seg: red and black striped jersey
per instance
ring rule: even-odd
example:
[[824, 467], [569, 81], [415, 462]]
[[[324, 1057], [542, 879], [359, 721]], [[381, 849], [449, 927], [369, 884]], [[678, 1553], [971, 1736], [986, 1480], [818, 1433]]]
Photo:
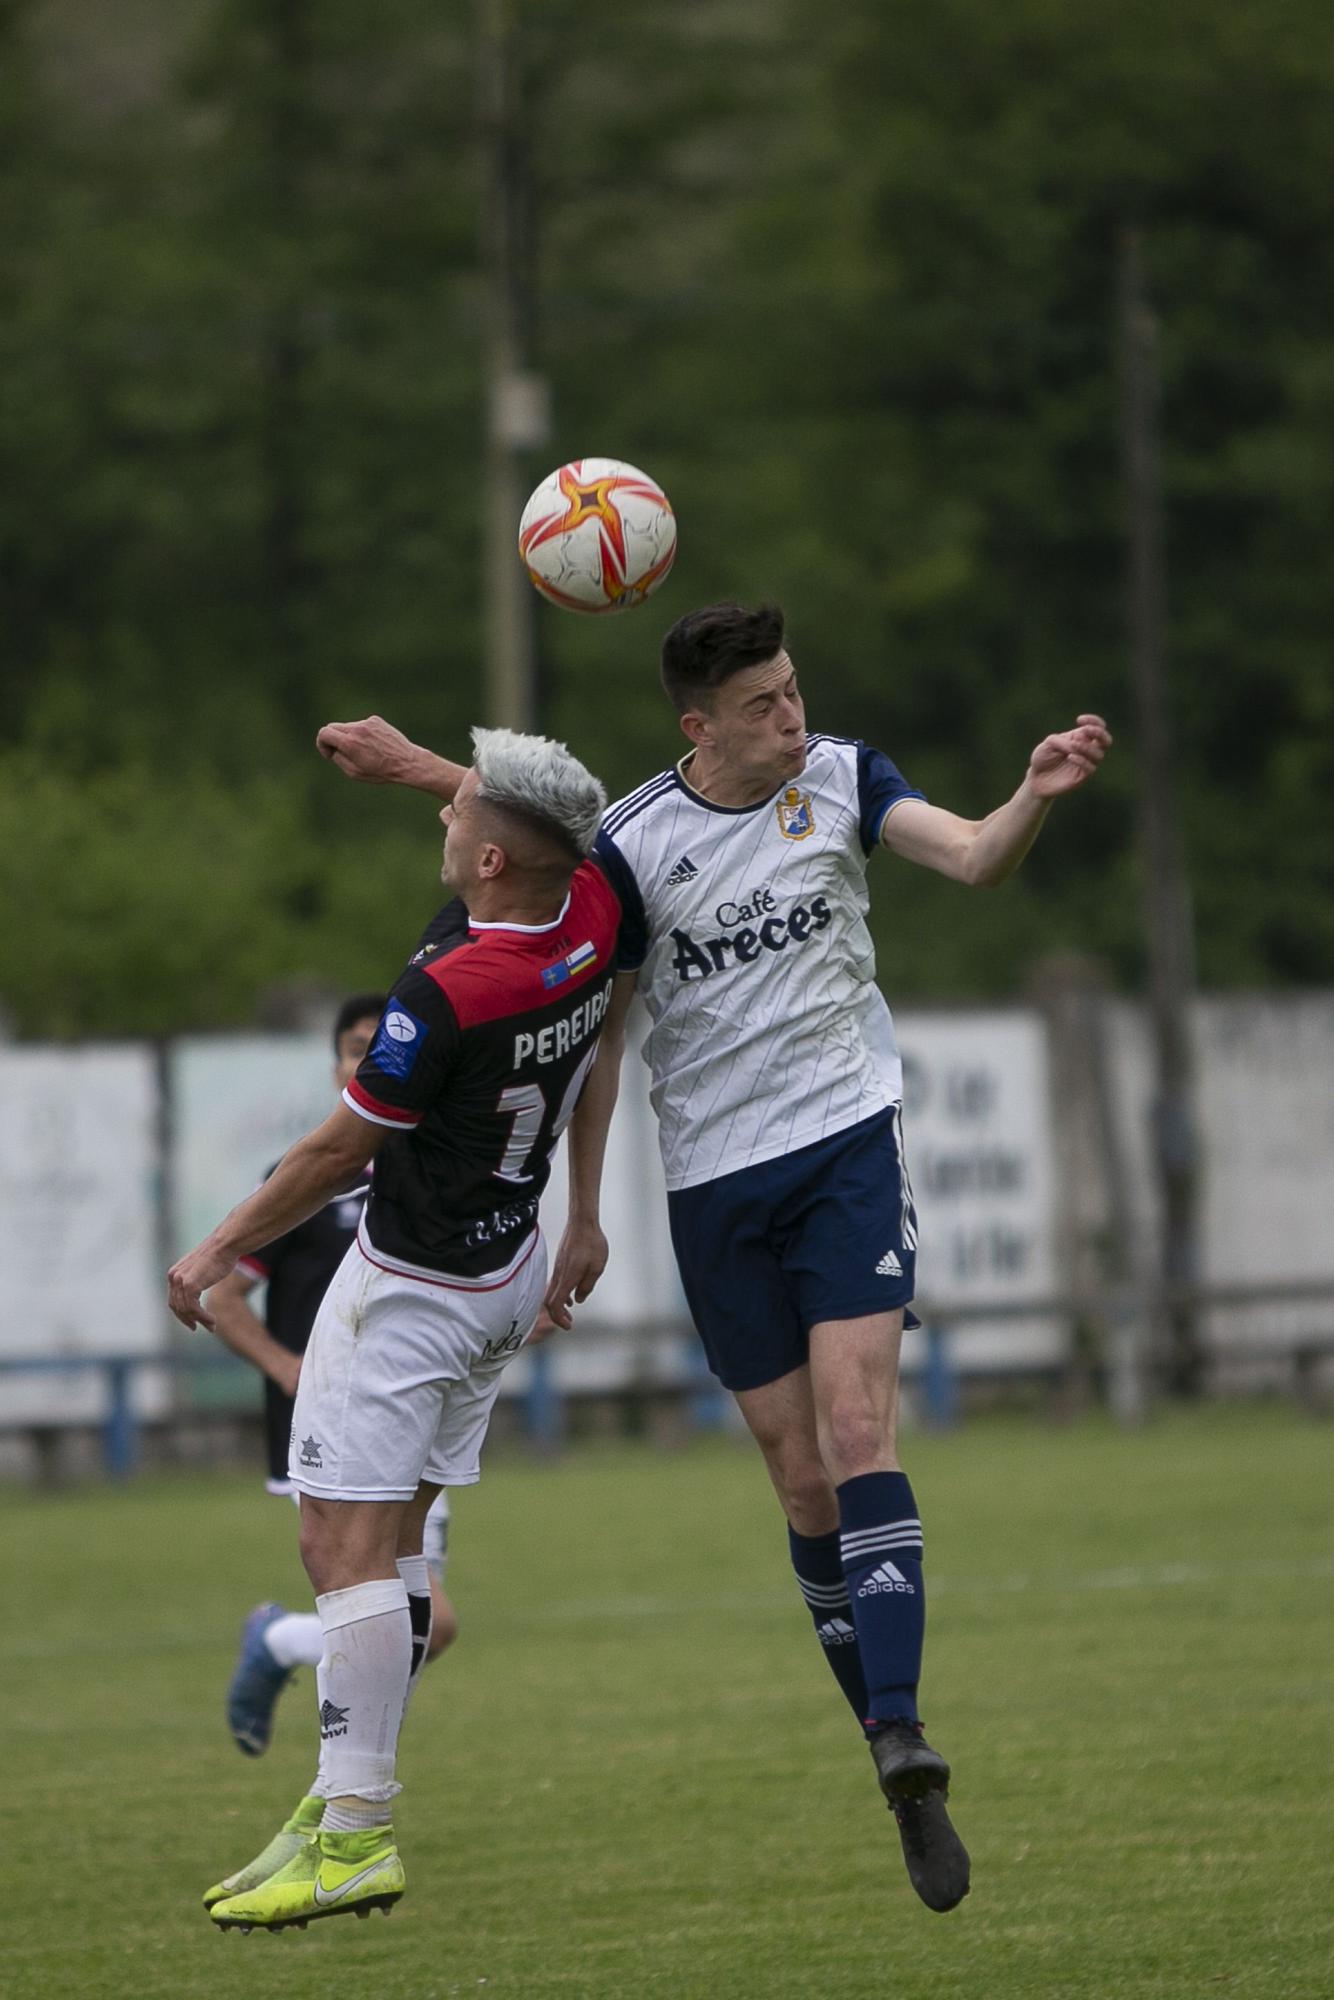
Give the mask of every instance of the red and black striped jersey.
[[391, 1268], [419, 1269], [472, 1280], [513, 1266], [532, 1238], [554, 1147], [576, 1103], [610, 998], [621, 906], [599, 866], [586, 861], [575, 871], [561, 916], [543, 927], [474, 923], [459, 903], [445, 906], [395, 985], [371, 1047], [343, 1096], [352, 1110], [395, 1133], [377, 1153], [373, 1183], [361, 1230], [362, 1249]]

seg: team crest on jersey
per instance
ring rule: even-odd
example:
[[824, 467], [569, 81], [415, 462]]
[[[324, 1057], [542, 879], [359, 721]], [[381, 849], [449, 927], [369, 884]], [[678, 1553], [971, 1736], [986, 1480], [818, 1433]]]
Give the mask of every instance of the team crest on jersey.
[[780, 832], [787, 840], [800, 840], [809, 836], [815, 829], [814, 813], [810, 796], [799, 792], [795, 787], [789, 787], [777, 803], [776, 810]]

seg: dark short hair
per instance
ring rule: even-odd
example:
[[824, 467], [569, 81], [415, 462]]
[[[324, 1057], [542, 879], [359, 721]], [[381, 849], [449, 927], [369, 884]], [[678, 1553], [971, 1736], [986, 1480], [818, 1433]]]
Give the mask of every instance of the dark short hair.
[[751, 612], [736, 604], [712, 605], [685, 615], [673, 625], [662, 642], [661, 683], [678, 712], [683, 713], [737, 672], [772, 660], [783, 648], [784, 616], [780, 606], [766, 602]]
[[332, 1037], [335, 1056], [339, 1056], [339, 1045], [344, 1034], [364, 1019], [374, 1019], [378, 1021], [387, 1003], [387, 996], [377, 993], [364, 993], [351, 995], [341, 1003], [334, 1021]]

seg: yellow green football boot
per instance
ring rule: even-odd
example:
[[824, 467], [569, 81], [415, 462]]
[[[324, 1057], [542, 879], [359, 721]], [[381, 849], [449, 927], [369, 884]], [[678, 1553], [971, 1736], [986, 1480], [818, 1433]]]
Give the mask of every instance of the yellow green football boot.
[[364, 1918], [375, 1908], [387, 1913], [404, 1892], [405, 1876], [390, 1825], [352, 1832], [321, 1829], [285, 1865], [261, 1884], [213, 1906], [210, 1919], [221, 1928], [247, 1932], [256, 1928], [276, 1931], [291, 1927], [304, 1929], [311, 1920], [351, 1913]]
[[308, 1795], [301, 1800], [291, 1818], [250, 1863], [211, 1887], [203, 1897], [204, 1907], [209, 1910], [222, 1901], [254, 1889], [280, 1870], [304, 1847], [312, 1844], [323, 1814], [325, 1801], [320, 1797]]

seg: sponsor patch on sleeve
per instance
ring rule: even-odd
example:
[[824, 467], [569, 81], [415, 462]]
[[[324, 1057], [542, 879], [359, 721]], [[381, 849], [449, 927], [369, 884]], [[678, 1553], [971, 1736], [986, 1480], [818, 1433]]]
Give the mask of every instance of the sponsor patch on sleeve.
[[369, 1058], [384, 1074], [402, 1080], [410, 1075], [428, 1032], [427, 1024], [413, 1014], [396, 999], [390, 999], [368, 1053]]

